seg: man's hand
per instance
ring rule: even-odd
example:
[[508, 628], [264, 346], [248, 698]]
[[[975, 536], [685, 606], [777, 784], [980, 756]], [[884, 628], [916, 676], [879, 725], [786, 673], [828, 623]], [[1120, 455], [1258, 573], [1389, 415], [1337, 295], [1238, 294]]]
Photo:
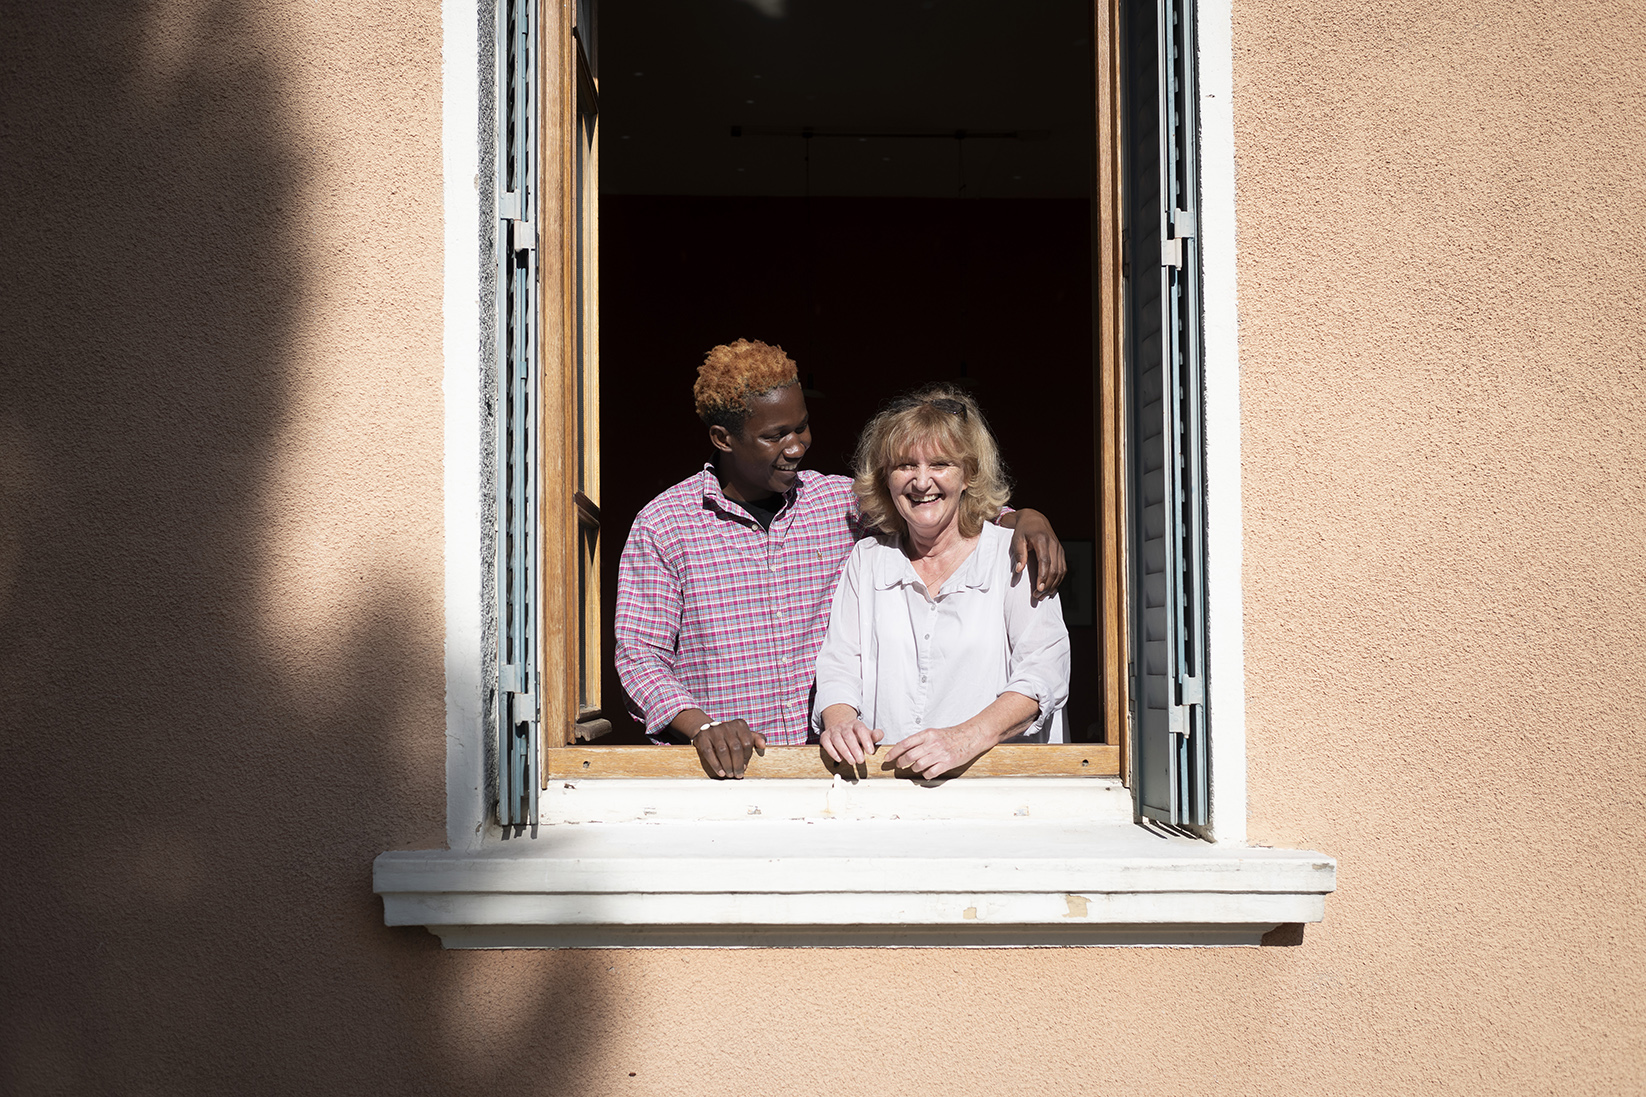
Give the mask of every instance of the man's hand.
[[869, 728], [854, 709], [847, 705], [833, 705], [824, 711], [824, 729], [820, 736], [820, 742], [827, 755], [837, 762], [862, 765], [884, 737], [883, 731]]
[[988, 751], [1000, 738], [996, 735], [967, 724], [952, 727], [924, 729], [893, 745], [884, 760], [897, 769], [912, 770], [927, 779], [935, 778], [965, 765]]
[[751, 756], [764, 753], [767, 744], [764, 735], [753, 730], [741, 719], [719, 721], [711, 720], [702, 710], [688, 709], [677, 715], [670, 726], [690, 739], [706, 771], [720, 778], [742, 779]]
[[1021, 509], [1001, 517], [1000, 524], [1014, 530], [1010, 547], [1014, 574], [1022, 573], [1029, 564], [1029, 555], [1033, 553], [1035, 568], [1029, 574], [1035, 581], [1035, 593], [1038, 598], [1054, 594], [1066, 575], [1067, 567], [1062, 546], [1044, 515], [1031, 509]]

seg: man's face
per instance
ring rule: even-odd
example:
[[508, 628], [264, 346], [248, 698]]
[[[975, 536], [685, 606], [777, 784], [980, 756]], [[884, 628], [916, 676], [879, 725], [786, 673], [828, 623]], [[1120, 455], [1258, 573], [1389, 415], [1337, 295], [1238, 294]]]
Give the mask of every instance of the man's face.
[[737, 501], [764, 498], [772, 494], [787, 492], [796, 481], [800, 462], [812, 443], [808, 413], [800, 385], [795, 383], [750, 400], [751, 413], [741, 432], [734, 434], [719, 426], [710, 427], [711, 442], [721, 453], [719, 466], [726, 494]]

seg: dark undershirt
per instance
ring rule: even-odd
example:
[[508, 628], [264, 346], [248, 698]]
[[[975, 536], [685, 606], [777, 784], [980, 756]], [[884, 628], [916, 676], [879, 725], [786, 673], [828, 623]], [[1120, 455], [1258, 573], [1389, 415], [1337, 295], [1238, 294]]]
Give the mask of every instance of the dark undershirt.
[[769, 531], [776, 514], [780, 511], [786, 498], [778, 493], [759, 500], [742, 500], [738, 501], [758, 523], [762, 529]]
[[[753, 517], [763, 530], [769, 531], [775, 517], [786, 501], [786, 495], [774, 493], [764, 498], [756, 500], [735, 500]], [[720, 477], [717, 469], [716, 474], [723, 492], [725, 488], [724, 478]]]

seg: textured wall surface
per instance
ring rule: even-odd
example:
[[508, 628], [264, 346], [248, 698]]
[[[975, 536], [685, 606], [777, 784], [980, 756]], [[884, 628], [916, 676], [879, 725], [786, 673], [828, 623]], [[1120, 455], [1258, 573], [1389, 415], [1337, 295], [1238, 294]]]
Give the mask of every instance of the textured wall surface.
[[259, 0], [37, 5], [6, 0], [0, 230], [0, 818], [7, 847], [0, 899], [0, 1092], [24, 1094], [881, 1094], [1182, 1092], [1199, 1094], [1626, 1093], [1645, 1090], [1646, 908], [1639, 856], [1645, 723], [1642, 290], [1646, 19], [1638, 5], [1238, 3], [1235, 24], [1252, 836], [1339, 856], [1341, 888], [1295, 947], [1225, 950], [444, 953], [422, 929], [384, 929], [369, 863], [384, 848], [437, 845], [443, 836], [439, 11], [431, 1], [340, 7]]

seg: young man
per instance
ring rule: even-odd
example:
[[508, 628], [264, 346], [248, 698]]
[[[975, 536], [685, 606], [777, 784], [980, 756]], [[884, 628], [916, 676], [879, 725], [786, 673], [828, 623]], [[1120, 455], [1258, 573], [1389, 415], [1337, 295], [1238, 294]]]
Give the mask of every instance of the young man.
[[[620, 561], [615, 626], [616, 670], [649, 735], [661, 740], [681, 736], [693, 743], [707, 771], [721, 777], [742, 777], [750, 757], [767, 746], [806, 744], [815, 664], [842, 564], [860, 535], [851, 480], [799, 469], [811, 442], [809, 420], [795, 365], [779, 347], [740, 339], [708, 352], [693, 390], [698, 413], [707, 426], [716, 460], [655, 498], [636, 516]], [[1054, 591], [1065, 571], [1061, 547], [1043, 516], [1027, 510], [1003, 514], [998, 523], [1014, 529], [1011, 551], [1020, 572], [1032, 550], [1038, 565], [1037, 591]]]

